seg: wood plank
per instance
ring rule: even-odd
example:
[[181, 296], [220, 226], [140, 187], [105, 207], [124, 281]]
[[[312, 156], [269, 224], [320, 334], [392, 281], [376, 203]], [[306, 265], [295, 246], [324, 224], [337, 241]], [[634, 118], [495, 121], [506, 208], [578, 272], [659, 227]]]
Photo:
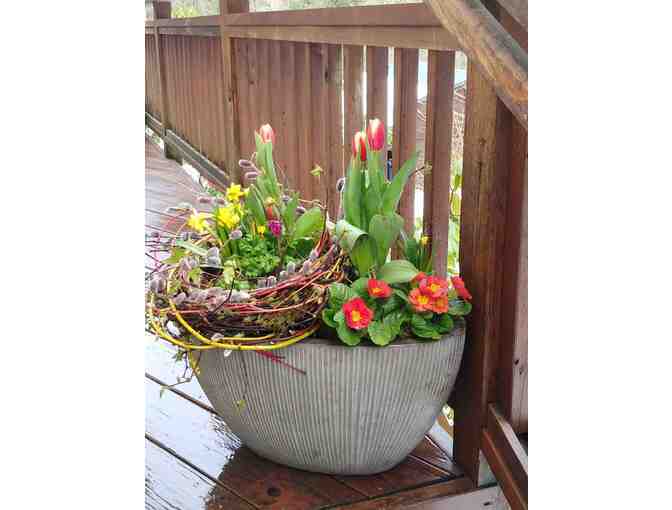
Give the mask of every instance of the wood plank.
[[182, 138], [172, 131], [168, 130], [165, 135], [164, 142], [186, 159], [201, 173], [210, 181], [221, 186], [228, 186], [230, 179], [227, 173], [215, 165], [201, 154]]
[[452, 158], [453, 108], [455, 52], [442, 52], [430, 50], [428, 56], [428, 89], [425, 146], [425, 164], [431, 165], [431, 172], [424, 175], [424, 183], [423, 232], [429, 237], [433, 253], [433, 265], [434, 273], [441, 277], [446, 277], [449, 236], [451, 166]]
[[468, 71], [463, 166], [460, 265], [462, 276], [473, 297], [473, 311], [467, 318], [467, 333], [468, 337], [455, 393], [455, 458], [473, 480], [478, 482], [480, 463], [479, 459], [480, 431], [485, 423], [486, 403], [496, 399], [494, 379], [496, 371], [501, 320], [502, 275], [504, 271], [504, 232], [510, 161], [510, 138], [512, 114], [497, 96], [496, 92], [474, 64], [470, 61]]
[[344, 157], [349, 161], [352, 154], [352, 149], [351, 144], [355, 133], [359, 131], [365, 130], [363, 104], [363, 76], [364, 48], [360, 46], [344, 45], [343, 52], [344, 94], [344, 146]]
[[228, 26], [226, 30], [230, 37], [281, 40], [299, 42], [383, 46], [397, 46], [402, 41], [405, 48], [447, 50], [459, 50], [460, 46], [454, 36], [443, 28], [435, 27], [355, 27], [351, 26], [335, 27], [313, 26], [296, 26], [288, 27], [278, 26], [244, 27]]
[[159, 384], [146, 380], [146, 431], [149, 436], [166, 446], [177, 455], [187, 460], [208, 476], [217, 480], [224, 487], [260, 508], [311, 508], [347, 501], [362, 499], [361, 494], [329, 476], [295, 470], [262, 459], [241, 445], [240, 441], [219, 417], [204, 410], [170, 391], [165, 392], [159, 397]]
[[232, 26], [344, 26], [407, 26], [411, 27], [424, 26], [441, 26], [440, 22], [424, 4], [409, 4], [407, 5], [363, 6], [359, 7], [324, 8], [233, 14], [225, 15], [225, 24]]
[[[381, 120], [387, 131], [388, 127], [387, 108], [388, 96], [387, 90], [388, 76], [388, 48], [384, 47], [367, 46], [366, 51], [367, 81], [366, 79], [367, 93], [367, 108], [366, 121], [377, 118]], [[384, 148], [381, 152], [381, 164], [387, 163], [387, 136], [386, 136]]]
[[484, 454], [490, 466], [493, 471], [502, 490], [512, 510], [527, 510], [527, 493], [523, 494], [520, 486], [518, 486], [511, 472], [510, 467], [502, 456], [500, 451], [496, 447], [488, 430], [483, 430], [482, 434], [481, 445]]
[[227, 14], [245, 12], [249, 11], [249, 0], [219, 0], [220, 10], [220, 18], [219, 16], [222, 60], [222, 87], [224, 107], [224, 131], [226, 138], [226, 169], [231, 177], [232, 182], [242, 182], [240, 169], [237, 162], [241, 159], [240, 128], [238, 121], [238, 100], [237, 81], [235, 64], [234, 49], [230, 32], [226, 28], [223, 21], [223, 16]]
[[276, 132], [276, 143], [274, 146], [274, 156], [275, 164], [281, 168], [281, 175], [286, 168], [287, 143], [283, 143], [282, 138], [278, 139], [277, 134], [288, 135], [282, 132], [286, 106], [283, 102], [283, 88], [285, 84], [285, 69], [282, 61], [281, 42], [275, 41], [269, 41], [270, 63], [270, 85], [272, 89], [271, 114], [270, 123]]
[[145, 20], [145, 27], [170, 27], [174, 28], [189, 27], [219, 27], [219, 15], [212, 15], [210, 16], [201, 16], [185, 18], [174, 18], [150, 20]]
[[145, 508], [152, 510], [189, 510], [212, 509], [251, 510], [255, 507], [190, 466], [161, 448], [151, 441], [146, 440], [145, 453]]
[[[392, 162], [393, 172], [397, 172], [401, 167], [416, 151], [416, 138], [418, 65], [419, 53], [417, 49], [395, 48], [394, 80], [394, 115], [393, 138], [393, 155]], [[399, 205], [399, 213], [404, 217], [406, 232], [414, 232], [414, 209], [415, 175], [409, 180]]]
[[[511, 474], [520, 492], [527, 501], [528, 483], [528, 456], [524, 447], [510, 424], [501, 413], [496, 405], [490, 404], [488, 408], [488, 414], [486, 431], [489, 440], [496, 451], [498, 456], [501, 457], [507, 469]], [[490, 462], [491, 466], [494, 462]]]
[[248, 45], [254, 42], [252, 41], [238, 39], [234, 43], [234, 47], [235, 59], [233, 65], [235, 65], [237, 82], [236, 86], [237, 90], [237, 129], [239, 133], [239, 141], [241, 158], [249, 158], [255, 150], [253, 134], [255, 127], [252, 123], [249, 106], [250, 102], [249, 94], [248, 55]]
[[513, 113], [526, 130], [527, 129], [528, 109], [527, 105], [528, 91], [528, 60], [527, 53], [518, 43], [502, 26], [498, 21], [500, 6], [494, 2], [488, 3], [495, 16], [479, 1], [457, 0], [425, 0], [445, 28], [453, 33], [470, 60], [475, 63], [502, 100]]
[[423, 462], [416, 458], [409, 456], [393, 469], [376, 475], [364, 476], [336, 476], [337, 479], [350, 487], [371, 497], [379, 496], [408, 487], [416, 487], [420, 485], [454, 478], [454, 476], [428, 463]]
[[160, 34], [169, 35], [189, 36], [212, 37], [220, 37], [220, 28], [216, 26], [197, 26], [193, 27], [156, 27], [156, 28]]
[[309, 198], [312, 192], [311, 183], [307, 178], [313, 164], [313, 148], [311, 122], [311, 90], [312, 86], [310, 72], [311, 61], [310, 54], [310, 45], [303, 43], [293, 43], [295, 48], [295, 55], [297, 91], [297, 136], [299, 140], [299, 165], [297, 175], [297, 180], [294, 185], [303, 198]]
[[389, 509], [406, 508], [417, 503], [461, 493], [472, 489], [473, 485], [469, 479], [464, 477], [454, 479], [433, 484], [423, 487], [400, 491], [394, 494], [389, 495], [385, 495], [360, 502], [338, 506], [339, 509], [358, 510], [370, 510]]
[[[328, 166], [329, 159], [328, 144], [328, 131], [324, 128], [327, 117], [328, 99], [326, 78], [328, 71], [328, 51], [327, 44], [310, 44], [311, 108], [311, 124], [313, 128], [312, 144], [313, 148], [313, 158], [310, 169], [317, 165], [323, 167]], [[318, 200], [324, 205], [327, 199], [326, 188], [314, 177], [309, 172], [302, 175], [302, 179], [307, 179], [310, 183], [309, 187], [311, 191], [307, 199]]]
[[299, 177], [299, 152], [297, 132], [297, 103], [296, 92], [297, 88], [296, 77], [296, 58], [293, 43], [288, 42], [272, 43], [280, 46], [280, 59], [284, 72], [279, 84], [280, 90], [276, 92], [282, 106], [281, 124], [276, 131], [276, 139], [284, 148], [284, 165], [282, 169], [285, 185], [289, 188], [294, 188]]
[[528, 29], [528, 0], [497, 0], [502, 7], [506, 10], [511, 17], [515, 20], [527, 31]]
[[329, 155], [329, 163], [325, 170], [325, 175], [320, 177], [321, 183], [327, 190], [328, 210], [331, 218], [335, 220], [338, 208], [339, 195], [336, 190], [336, 181], [344, 175], [344, 161], [348, 161], [344, 156], [343, 146], [345, 145], [343, 126], [343, 54], [341, 45], [328, 45], [328, 66], [327, 93], [329, 105], [328, 119], [329, 131], [328, 149]]
[[489, 510], [510, 510], [505, 498], [500, 488], [497, 486], [491, 486], [480, 488], [470, 491], [445, 497], [439, 497], [428, 501], [415, 504], [408, 507], [417, 510], [471, 510], [485, 508]]

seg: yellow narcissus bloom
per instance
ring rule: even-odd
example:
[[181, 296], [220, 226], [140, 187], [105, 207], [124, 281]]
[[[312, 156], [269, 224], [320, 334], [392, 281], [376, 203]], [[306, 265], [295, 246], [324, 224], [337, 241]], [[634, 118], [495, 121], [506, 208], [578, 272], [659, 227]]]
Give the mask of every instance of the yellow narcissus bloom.
[[205, 230], [206, 220], [212, 217], [212, 215], [207, 213], [193, 213], [189, 218], [187, 224], [190, 228], [199, 233], [203, 233]]
[[246, 196], [249, 190], [244, 189], [238, 184], [233, 184], [227, 189], [226, 194], [227, 199], [231, 202], [236, 203], [241, 199], [239, 198]]
[[266, 232], [267, 228], [265, 225], [260, 225], [256, 227], [256, 230], [259, 235], [263, 235]]
[[422, 236], [420, 240], [420, 244], [423, 246], [425, 246], [428, 244], [429, 238], [428, 236]]
[[217, 212], [217, 222], [230, 230], [236, 227], [240, 222], [240, 217], [238, 213], [234, 204], [230, 204], [224, 207], [220, 207]]

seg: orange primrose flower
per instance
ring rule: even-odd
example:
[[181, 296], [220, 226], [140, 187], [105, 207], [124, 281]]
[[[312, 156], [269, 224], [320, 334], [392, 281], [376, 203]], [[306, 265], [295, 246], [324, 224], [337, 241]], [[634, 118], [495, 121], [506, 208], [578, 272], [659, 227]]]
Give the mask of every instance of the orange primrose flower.
[[367, 287], [369, 295], [373, 298], [386, 298], [391, 295], [392, 291], [389, 285], [383, 280], [369, 279], [368, 282]]
[[432, 311], [433, 303], [433, 299], [425, 294], [422, 293], [418, 287], [410, 291], [409, 300], [413, 307], [415, 311], [419, 312]]
[[434, 300], [430, 301], [430, 309], [434, 312], [438, 314], [443, 314], [447, 312], [449, 308], [449, 304], [447, 295], [438, 298]]
[[451, 278], [453, 286], [460, 297], [468, 301], [472, 300], [472, 296], [467, 289], [462, 279], [458, 275]]
[[448, 288], [448, 282], [444, 279], [433, 276], [429, 276], [420, 282], [419, 288], [422, 293], [434, 299], [442, 297], [446, 295]]
[[411, 283], [414, 284], [420, 284], [421, 281], [427, 277], [426, 273], [422, 272], [418, 272], [416, 276], [412, 279]]

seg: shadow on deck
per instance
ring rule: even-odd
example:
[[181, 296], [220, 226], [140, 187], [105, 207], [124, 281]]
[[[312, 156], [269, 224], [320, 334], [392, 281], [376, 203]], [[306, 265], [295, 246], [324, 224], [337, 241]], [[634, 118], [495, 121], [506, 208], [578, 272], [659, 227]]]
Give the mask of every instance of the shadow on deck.
[[[146, 341], [146, 473], [145, 478], [146, 508], [191, 510], [195, 509], [224, 510], [270, 508], [279, 509], [349, 508], [354, 509], [407, 508], [426, 509], [507, 508], [505, 499], [497, 486], [476, 489], [451, 458], [452, 438], [437, 423], [410, 456], [392, 470], [378, 475], [354, 477], [332, 476], [291, 469], [260, 458], [244, 446], [216, 413], [195, 379], [177, 387], [160, 392], [163, 385], [174, 383], [185, 369], [171, 358], [175, 352], [172, 347], [147, 334]], [[159, 148], [146, 138], [146, 224], [171, 229], [161, 211], [180, 202], [196, 203], [196, 196], [203, 190], [176, 162], [166, 159]]]

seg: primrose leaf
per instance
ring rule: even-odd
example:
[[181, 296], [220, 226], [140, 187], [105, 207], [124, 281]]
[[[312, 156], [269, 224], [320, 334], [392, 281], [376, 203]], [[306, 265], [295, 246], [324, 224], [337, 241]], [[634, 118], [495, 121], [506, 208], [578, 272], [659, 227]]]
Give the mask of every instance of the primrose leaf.
[[335, 316], [334, 310], [330, 308], [326, 308], [322, 310], [322, 319], [324, 323], [328, 326], [332, 328], [337, 328], [338, 324], [334, 319], [334, 314]]
[[447, 313], [440, 315], [439, 319], [436, 325], [440, 333], [449, 333], [454, 327], [454, 323], [452, 317]]
[[352, 283], [351, 288], [358, 296], [363, 297], [368, 297], [368, 282], [369, 278], [363, 277], [358, 279]]
[[378, 321], [372, 321], [368, 326], [368, 333], [371, 339], [371, 341], [377, 345], [382, 346], [389, 344], [394, 337], [393, 332], [389, 324], [384, 322]]
[[352, 289], [346, 285], [341, 283], [333, 283], [328, 287], [329, 293], [329, 307], [333, 309], [340, 309], [344, 303], [357, 296], [356, 294]]
[[420, 315], [414, 314], [411, 318], [411, 329], [414, 334], [419, 337], [423, 338], [436, 339], [440, 339], [441, 336], [439, 332], [438, 327], [430, 322]]
[[391, 284], [410, 282], [419, 272], [412, 263], [406, 260], [392, 260], [381, 267], [378, 271], [377, 277]]
[[449, 305], [448, 314], [455, 316], [462, 316], [466, 315], [470, 313], [472, 309], [472, 305], [468, 301], [460, 300], [449, 301]]
[[361, 335], [355, 331], [350, 329], [344, 321], [338, 322], [337, 333], [342, 342], [350, 346], [358, 345], [361, 341]]

